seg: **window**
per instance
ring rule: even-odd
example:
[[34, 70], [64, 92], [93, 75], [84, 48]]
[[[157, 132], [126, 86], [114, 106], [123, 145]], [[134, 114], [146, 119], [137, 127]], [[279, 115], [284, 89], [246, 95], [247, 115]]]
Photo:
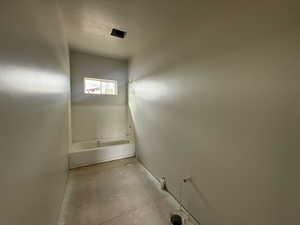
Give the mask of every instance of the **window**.
[[84, 78], [85, 94], [107, 95], [117, 95], [117, 82], [116, 80], [94, 79], [96, 78]]

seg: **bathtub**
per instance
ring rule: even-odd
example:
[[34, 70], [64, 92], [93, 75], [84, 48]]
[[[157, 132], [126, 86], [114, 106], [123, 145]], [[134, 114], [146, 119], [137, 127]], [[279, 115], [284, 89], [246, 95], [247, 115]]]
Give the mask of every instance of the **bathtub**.
[[120, 159], [131, 157], [135, 156], [135, 146], [133, 140], [129, 138], [124, 139], [106, 140], [95, 140], [73, 143], [72, 148], [69, 154], [69, 167], [70, 169], [89, 165]]

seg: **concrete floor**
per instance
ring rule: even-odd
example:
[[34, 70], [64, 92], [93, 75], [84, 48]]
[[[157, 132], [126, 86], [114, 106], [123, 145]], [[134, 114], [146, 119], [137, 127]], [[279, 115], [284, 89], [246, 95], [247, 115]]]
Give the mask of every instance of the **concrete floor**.
[[64, 201], [63, 203], [61, 216], [58, 225], [151, 225], [168, 225], [170, 213], [178, 212], [178, 204], [168, 193], [160, 190], [158, 182], [137, 162], [135, 158], [131, 158], [71, 170], [70, 172]]

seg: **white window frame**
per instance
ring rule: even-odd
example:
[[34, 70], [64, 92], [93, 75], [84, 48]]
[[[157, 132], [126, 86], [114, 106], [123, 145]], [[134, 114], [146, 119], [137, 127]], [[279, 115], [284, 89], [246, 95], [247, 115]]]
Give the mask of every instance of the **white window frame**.
[[[103, 95], [114, 96], [118, 95], [118, 84], [117, 80], [101, 79], [94, 78], [88, 77], [84, 77], [83, 81], [84, 83], [84, 93], [88, 95]], [[95, 93], [90, 93], [86, 92], [86, 82], [84, 81], [89, 80], [99, 81], [100, 83], [100, 92], [99, 94]], [[107, 94], [101, 93], [102, 89], [101, 84], [101, 82], [111, 82], [115, 84], [115, 93], [113, 94]]]

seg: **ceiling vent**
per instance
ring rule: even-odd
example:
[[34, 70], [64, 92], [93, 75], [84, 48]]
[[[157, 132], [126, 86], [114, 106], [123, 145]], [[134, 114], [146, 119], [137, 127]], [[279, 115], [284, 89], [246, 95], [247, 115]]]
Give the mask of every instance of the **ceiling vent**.
[[120, 38], [124, 38], [126, 36], [127, 32], [123, 31], [113, 28], [111, 34], [111, 36], [114, 36]]

